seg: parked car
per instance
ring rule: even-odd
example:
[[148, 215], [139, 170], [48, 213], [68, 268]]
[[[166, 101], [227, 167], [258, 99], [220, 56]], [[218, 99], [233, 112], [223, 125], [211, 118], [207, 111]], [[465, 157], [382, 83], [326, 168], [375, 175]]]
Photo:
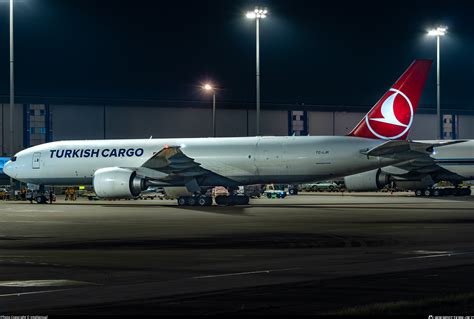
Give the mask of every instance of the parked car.
[[317, 192], [327, 191], [332, 192], [339, 191], [340, 189], [340, 185], [334, 182], [330, 181], [326, 182], [320, 182], [307, 184], [303, 184], [301, 188], [305, 190], [306, 191], [312, 192], [310, 191]]
[[283, 191], [280, 186], [273, 184], [267, 184], [269, 185], [265, 185], [265, 189], [263, 193], [267, 198], [284, 198], [287, 196], [287, 192], [283, 189]]
[[146, 200], [149, 199], [155, 199], [158, 195], [158, 187], [154, 186], [151, 186], [146, 189], [147, 190], [142, 191], [138, 197], [140, 199]]

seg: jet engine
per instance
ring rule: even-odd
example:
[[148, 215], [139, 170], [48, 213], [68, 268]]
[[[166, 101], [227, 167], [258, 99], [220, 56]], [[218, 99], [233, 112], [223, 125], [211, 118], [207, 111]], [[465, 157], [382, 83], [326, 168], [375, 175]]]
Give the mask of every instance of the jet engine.
[[344, 178], [346, 189], [349, 191], [375, 191], [381, 189], [390, 183], [390, 176], [378, 169], [375, 170], [369, 171], [353, 175], [347, 176]]
[[135, 171], [117, 167], [110, 167], [108, 168], [102, 168], [97, 170], [94, 175], [93, 182], [94, 190], [98, 197], [105, 198], [132, 198], [138, 196], [146, 187], [145, 179], [138, 177]]
[[346, 187], [348, 191], [377, 191], [392, 183], [392, 186], [400, 190], [411, 190], [424, 189], [430, 187], [435, 183], [430, 175], [405, 177], [390, 174], [379, 169], [344, 177]]

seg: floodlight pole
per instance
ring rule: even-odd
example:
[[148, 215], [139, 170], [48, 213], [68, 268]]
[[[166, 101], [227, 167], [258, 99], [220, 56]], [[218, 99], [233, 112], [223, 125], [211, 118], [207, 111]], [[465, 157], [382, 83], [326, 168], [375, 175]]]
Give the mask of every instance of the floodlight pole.
[[213, 91], [213, 103], [212, 118], [213, 136], [214, 137], [216, 137], [216, 97], [215, 88]]
[[437, 128], [438, 134], [438, 139], [444, 139], [444, 137], [442, 133], [442, 122], [440, 104], [440, 35], [437, 35], [437, 124], [438, 122]]
[[10, 134], [10, 152], [12, 157], [14, 154], [14, 132], [13, 123], [14, 101], [14, 51], [13, 28], [13, 0], [10, 0], [10, 57], [10, 112], [9, 116]]
[[[14, 49], [13, 26], [13, 0], [10, 0], [10, 15], [9, 19], [10, 27], [10, 107], [9, 112], [10, 140], [10, 151], [12, 157], [14, 154], [14, 128], [13, 124], [14, 108]], [[14, 182], [13, 178], [10, 178], [10, 194], [12, 200], [14, 196]]]
[[256, 7], [254, 11], [247, 12], [246, 17], [250, 19], [256, 19], [256, 136], [260, 135], [260, 20], [266, 17], [268, 12], [267, 9], [263, 9]]
[[260, 30], [259, 26], [260, 18], [257, 17], [255, 20], [256, 20], [256, 135], [259, 136], [260, 134]]

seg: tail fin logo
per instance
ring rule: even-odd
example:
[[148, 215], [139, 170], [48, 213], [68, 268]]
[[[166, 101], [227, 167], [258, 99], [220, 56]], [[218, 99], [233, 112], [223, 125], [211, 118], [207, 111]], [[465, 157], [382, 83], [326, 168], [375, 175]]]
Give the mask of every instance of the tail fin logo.
[[368, 128], [372, 134], [381, 139], [397, 139], [405, 135], [409, 130], [412, 124], [414, 113], [413, 106], [409, 98], [404, 93], [399, 90], [392, 88], [387, 93], [379, 102], [380, 107], [375, 107], [373, 111], [366, 115], [365, 121]]

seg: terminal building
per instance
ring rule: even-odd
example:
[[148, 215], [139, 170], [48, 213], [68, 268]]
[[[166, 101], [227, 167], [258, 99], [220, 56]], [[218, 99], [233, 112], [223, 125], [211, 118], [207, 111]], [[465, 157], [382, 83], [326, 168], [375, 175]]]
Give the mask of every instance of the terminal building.
[[[17, 97], [14, 112], [14, 152], [35, 145], [52, 141], [78, 139], [119, 139], [132, 138], [207, 137], [212, 136], [212, 105], [210, 101], [163, 101], [141, 100], [111, 100], [36, 98]], [[351, 131], [372, 106], [341, 106], [298, 104], [272, 104], [262, 103], [261, 118], [261, 135], [344, 135]], [[224, 102], [217, 101], [216, 110], [216, 135], [220, 137], [255, 136], [255, 102], [246, 103]], [[443, 116], [442, 134], [445, 139], [474, 139], [474, 109], [446, 107]], [[437, 139], [436, 108], [420, 105], [414, 119], [414, 123], [409, 138], [414, 139]], [[0, 122], [0, 156], [11, 156], [8, 97], [1, 99]]]

